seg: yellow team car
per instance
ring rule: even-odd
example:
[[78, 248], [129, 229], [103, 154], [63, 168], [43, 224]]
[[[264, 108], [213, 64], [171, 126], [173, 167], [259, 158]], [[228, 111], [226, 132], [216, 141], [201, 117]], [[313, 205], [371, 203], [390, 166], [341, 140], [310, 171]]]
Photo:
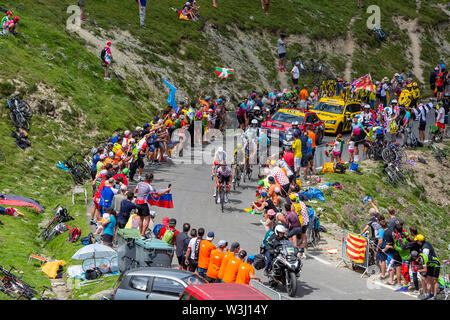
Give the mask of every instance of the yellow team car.
[[345, 101], [337, 97], [324, 97], [319, 100], [319, 102], [309, 110], [315, 112], [320, 119], [325, 123], [325, 133], [338, 134], [351, 130], [352, 119], [362, 111], [361, 101], [357, 100], [349, 100]]

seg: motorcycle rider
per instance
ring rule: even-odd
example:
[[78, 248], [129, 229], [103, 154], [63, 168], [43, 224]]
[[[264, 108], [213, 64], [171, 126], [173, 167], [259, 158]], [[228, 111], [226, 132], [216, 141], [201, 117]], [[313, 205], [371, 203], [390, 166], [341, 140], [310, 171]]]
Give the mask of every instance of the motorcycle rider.
[[255, 119], [258, 122], [254, 124], [256, 125], [254, 126], [260, 127], [260, 126], [264, 119], [263, 120], [263, 116], [261, 112], [261, 108], [259, 106], [255, 106], [252, 110], [252, 117], [251, 123], [253, 124]]
[[275, 256], [276, 256], [278, 247], [281, 246], [281, 241], [283, 240], [287, 240], [289, 239], [285, 236], [287, 231], [285, 226], [281, 224], [279, 224], [275, 227], [274, 231], [275, 231], [269, 238], [267, 242], [267, 244], [265, 248], [266, 250], [266, 265], [264, 273], [264, 275], [268, 276], [271, 266], [271, 262]]

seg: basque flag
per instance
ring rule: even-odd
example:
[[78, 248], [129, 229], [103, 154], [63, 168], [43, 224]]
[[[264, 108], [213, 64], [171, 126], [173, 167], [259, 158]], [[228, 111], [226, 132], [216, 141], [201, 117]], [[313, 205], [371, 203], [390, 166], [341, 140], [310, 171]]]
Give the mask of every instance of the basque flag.
[[159, 197], [158, 198], [158, 193], [164, 191], [159, 189], [157, 193], [150, 193], [147, 200], [149, 204], [155, 206], [165, 208], [173, 208], [173, 204], [172, 195], [171, 193], [167, 193]]

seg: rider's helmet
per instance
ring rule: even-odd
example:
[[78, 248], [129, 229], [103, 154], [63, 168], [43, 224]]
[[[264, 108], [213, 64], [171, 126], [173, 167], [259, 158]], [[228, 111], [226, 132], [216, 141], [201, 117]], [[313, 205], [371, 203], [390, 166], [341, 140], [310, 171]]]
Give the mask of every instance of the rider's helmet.
[[395, 99], [394, 98], [391, 102], [391, 104], [396, 104], [399, 102]]
[[217, 151], [219, 152], [217, 153], [223, 153], [223, 148], [221, 147], [219, 147]]
[[251, 124], [256, 125], [258, 124], [258, 121], [255, 119], [254, 118], [251, 122]]
[[282, 234], [286, 233], [286, 227], [280, 224], [275, 227], [275, 231], [278, 235], [278, 233], [284, 233]]
[[258, 106], [256, 106], [252, 109], [255, 111], [260, 111], [260, 107]]
[[292, 121], [292, 126], [297, 126], [300, 124], [296, 121], [294, 121], [293, 123]]

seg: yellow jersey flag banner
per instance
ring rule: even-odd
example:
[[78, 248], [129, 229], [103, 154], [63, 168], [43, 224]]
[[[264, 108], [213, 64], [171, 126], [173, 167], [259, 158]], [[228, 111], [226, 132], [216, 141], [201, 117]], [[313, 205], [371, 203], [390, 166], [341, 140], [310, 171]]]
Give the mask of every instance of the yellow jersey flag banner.
[[355, 234], [348, 233], [347, 238], [346, 252], [351, 261], [355, 262], [356, 263], [363, 263], [364, 261], [365, 254], [367, 245], [367, 242], [365, 238]]

